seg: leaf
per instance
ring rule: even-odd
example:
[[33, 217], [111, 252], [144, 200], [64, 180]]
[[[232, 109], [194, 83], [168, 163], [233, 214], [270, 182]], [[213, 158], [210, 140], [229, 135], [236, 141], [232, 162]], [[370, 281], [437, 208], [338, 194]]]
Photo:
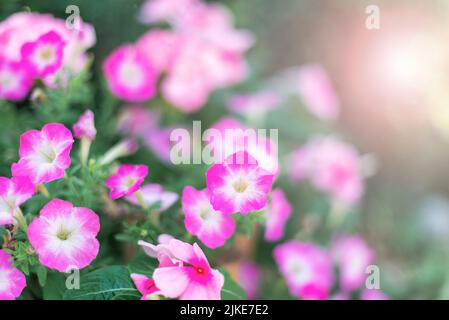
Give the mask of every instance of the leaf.
[[225, 279], [224, 285], [221, 292], [221, 296], [222, 300], [247, 300], [247, 296], [246, 293], [243, 288], [234, 281], [229, 274], [229, 273], [220, 268], [219, 267], [219, 271], [224, 275]]
[[39, 283], [41, 287], [44, 287], [46, 285], [47, 277], [47, 269], [44, 267], [42, 266], [38, 266], [36, 271], [38, 278]]
[[136, 255], [136, 257], [131, 262], [128, 267], [130, 273], [134, 273], [141, 274], [145, 275], [149, 277], [152, 277], [155, 268], [157, 267], [158, 263], [157, 259], [152, 258], [143, 253], [140, 253]]
[[48, 272], [46, 284], [43, 288], [43, 300], [63, 300], [63, 295], [66, 290], [66, 275], [62, 273], [56, 272]]
[[118, 266], [112, 266], [99, 269], [84, 275], [80, 279], [80, 288], [78, 289], [66, 290], [63, 296], [63, 300], [111, 300], [124, 295], [130, 295], [135, 294], [136, 299], [138, 297], [137, 292], [130, 277], [130, 274], [126, 267]]

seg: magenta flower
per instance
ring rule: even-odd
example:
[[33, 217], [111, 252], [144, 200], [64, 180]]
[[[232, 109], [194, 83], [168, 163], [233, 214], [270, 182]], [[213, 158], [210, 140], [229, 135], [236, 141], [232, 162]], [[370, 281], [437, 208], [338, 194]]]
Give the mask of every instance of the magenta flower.
[[0, 177], [0, 225], [6, 225], [14, 223], [14, 218], [16, 214], [20, 210], [19, 206], [34, 195], [35, 191], [35, 187], [30, 180], [26, 177], [14, 177], [10, 179], [4, 177]]
[[4, 250], [0, 250], [0, 300], [14, 300], [21, 295], [22, 292], [26, 285], [26, 278], [24, 274], [18, 269], [13, 267], [13, 263], [11, 255]]
[[5, 99], [13, 101], [19, 101], [25, 98], [32, 87], [33, 83], [33, 79], [31, 71], [27, 66], [21, 63], [9, 61], [4, 59], [5, 58], [0, 57], [0, 99]]
[[199, 191], [190, 186], [184, 187], [182, 198], [182, 205], [185, 217], [184, 222], [187, 231], [196, 236], [209, 248], [214, 249], [224, 245], [226, 242], [234, 233], [236, 226], [235, 222], [231, 216], [229, 215], [213, 209], [210, 203], [209, 191], [206, 189]]
[[267, 211], [266, 215], [265, 232], [265, 239], [268, 241], [276, 241], [282, 238], [284, 231], [285, 224], [289, 218], [292, 212], [292, 208], [283, 191], [279, 188], [276, 189], [271, 192], [271, 198], [269, 202]]
[[332, 261], [330, 256], [325, 250], [314, 244], [308, 243], [303, 243], [292, 240], [276, 247], [274, 251], [274, 257], [280, 271], [287, 283], [290, 293], [295, 296], [306, 299], [326, 298], [333, 284], [333, 276]]
[[230, 214], [239, 212], [244, 215], [252, 211], [262, 210], [265, 206], [267, 201], [267, 195], [272, 186], [274, 175], [267, 172], [260, 167], [255, 159], [245, 152], [239, 152], [227, 158], [224, 162], [213, 165], [206, 173], [206, 178], [207, 188], [210, 193], [210, 201], [214, 209], [226, 213]]
[[362, 237], [358, 235], [340, 235], [333, 241], [332, 248], [332, 254], [339, 267], [340, 277], [340, 287], [345, 291], [352, 291], [361, 287], [364, 283], [367, 275], [366, 272], [367, 267], [373, 263], [374, 257], [374, 252], [366, 243]]
[[144, 275], [132, 273], [130, 276], [139, 292], [143, 295], [142, 296], [141, 300], [150, 300], [152, 295], [153, 296], [158, 295], [160, 292], [158, 288], [157, 288], [153, 279], [149, 278]]
[[237, 278], [239, 283], [245, 291], [247, 295], [250, 300], [256, 300], [262, 275], [261, 269], [254, 263], [249, 261], [244, 261], [239, 264], [238, 269]]
[[157, 75], [155, 69], [143, 55], [133, 45], [123, 45], [110, 54], [103, 66], [104, 72], [109, 85], [110, 90], [118, 97], [126, 101], [133, 102], [141, 102], [151, 99], [156, 93], [156, 87]]
[[153, 111], [143, 106], [134, 105], [132, 106], [127, 106], [120, 114], [118, 121], [118, 128], [120, 132], [125, 135], [129, 135], [143, 138], [146, 133], [150, 131], [156, 127], [159, 121], [159, 115], [154, 113]]
[[340, 107], [340, 102], [337, 95], [325, 70], [320, 65], [307, 65], [300, 68], [298, 74], [298, 86], [299, 92], [307, 108], [316, 116], [321, 119], [327, 120], [334, 119], [338, 116]]
[[[177, 201], [179, 197], [176, 193], [172, 192], [168, 192], [163, 190], [163, 186], [159, 184], [147, 184], [140, 189], [142, 197], [149, 208], [157, 204], [161, 205], [158, 209], [158, 211], [162, 212], [166, 210], [170, 207]], [[125, 199], [135, 205], [140, 205], [139, 201], [135, 195], [136, 194], [132, 194], [125, 196]]]
[[88, 208], [75, 207], [69, 202], [58, 199], [54, 199], [48, 203], [41, 209], [39, 217], [35, 218], [28, 227], [28, 237], [32, 246], [38, 254], [40, 263], [49, 268], [57, 270], [60, 272], [66, 272], [74, 268], [81, 269], [89, 265], [97, 256], [99, 249], [99, 243], [96, 238], [100, 228], [99, 218], [97, 214]]
[[365, 289], [361, 292], [360, 299], [363, 300], [389, 300], [390, 298], [384, 293], [380, 290], [376, 289]]
[[145, 165], [135, 165], [125, 164], [120, 166], [116, 174], [109, 177], [106, 182], [106, 185], [110, 190], [109, 196], [114, 200], [124, 196], [131, 195], [138, 191], [148, 173], [148, 167]]
[[92, 141], [95, 139], [97, 132], [94, 121], [94, 113], [90, 110], [86, 110], [80, 117], [77, 122], [73, 125], [74, 136], [79, 139], [83, 139], [84, 138], [89, 140]]
[[219, 271], [211, 268], [207, 259], [200, 247], [196, 243], [192, 245], [172, 238], [168, 243], [153, 246], [153, 251], [146, 249], [145, 251], [151, 253], [150, 256], [155, 257], [159, 260], [159, 267], [154, 270], [153, 279], [163, 296], [170, 298], [177, 298], [183, 300], [217, 300], [221, 299], [221, 292], [224, 282], [224, 277]]
[[61, 67], [63, 60], [63, 51], [65, 46], [65, 42], [57, 32], [51, 31], [39, 37], [36, 41], [25, 43], [21, 48], [22, 61], [29, 66], [34, 76], [41, 78], [53, 74]]
[[53, 124], [46, 124], [41, 131], [35, 130], [31, 130], [24, 133], [20, 138], [20, 145], [19, 152], [20, 160], [12, 165], [12, 176], [26, 176], [30, 178], [35, 185], [56, 180], [63, 177], [66, 169], [70, 166], [71, 162], [70, 155], [71, 148], [74, 141], [71, 132], [64, 125], [55, 123]]

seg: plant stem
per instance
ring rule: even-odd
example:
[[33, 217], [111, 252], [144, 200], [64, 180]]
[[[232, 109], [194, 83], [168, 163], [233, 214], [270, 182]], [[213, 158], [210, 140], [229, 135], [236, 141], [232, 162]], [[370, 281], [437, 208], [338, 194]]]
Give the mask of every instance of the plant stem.
[[23, 213], [20, 208], [17, 208], [15, 214], [15, 218], [17, 221], [21, 229], [26, 233], [27, 233], [27, 230], [28, 226], [25, 218], [23, 214]]
[[89, 153], [91, 144], [91, 140], [86, 138], [82, 138], [81, 140], [80, 153], [81, 161], [83, 166], [85, 166], [89, 157]]
[[41, 193], [43, 195], [48, 198], [50, 198], [50, 194], [48, 190], [47, 189], [44, 184], [40, 184], [36, 186], [37, 191]]
[[144, 199], [140, 189], [138, 190], [133, 194], [136, 196], [136, 197], [139, 203], [139, 204], [143, 209], [147, 209], [148, 207], [148, 206]]

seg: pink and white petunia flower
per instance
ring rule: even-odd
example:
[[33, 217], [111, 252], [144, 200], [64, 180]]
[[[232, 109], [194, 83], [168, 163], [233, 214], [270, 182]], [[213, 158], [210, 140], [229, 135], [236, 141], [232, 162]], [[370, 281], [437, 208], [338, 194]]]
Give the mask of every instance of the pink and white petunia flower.
[[74, 136], [79, 139], [83, 139], [84, 138], [89, 140], [92, 141], [95, 139], [97, 132], [94, 121], [94, 114], [91, 110], [87, 110], [82, 114], [77, 122], [73, 125]]
[[22, 63], [15, 62], [6, 60], [0, 56], [0, 99], [4, 99], [14, 101], [19, 101], [25, 98], [31, 89], [33, 84], [33, 79], [31, 71], [27, 66]]
[[6, 225], [14, 223], [14, 219], [16, 212], [20, 210], [19, 206], [34, 195], [35, 191], [35, 187], [28, 177], [14, 177], [10, 179], [4, 177], [0, 177], [0, 225]]
[[13, 263], [11, 255], [4, 250], [0, 250], [0, 300], [14, 300], [21, 295], [22, 292], [26, 285], [26, 278], [24, 274], [18, 269], [13, 267]]
[[271, 190], [274, 176], [263, 169], [259, 166], [257, 161], [246, 152], [239, 152], [229, 157], [222, 163], [218, 163], [209, 168], [206, 174], [206, 178], [207, 188], [210, 193], [210, 201], [214, 209], [226, 213], [230, 214], [239, 212], [244, 215], [248, 214], [251, 211], [255, 211], [263, 209], [266, 205], [268, 192]]
[[249, 299], [252, 300], [256, 300], [262, 275], [261, 268], [254, 263], [249, 261], [243, 261], [238, 265], [237, 278], [238, 282], [246, 292]]
[[224, 245], [229, 238], [233, 235], [236, 227], [236, 223], [230, 215], [214, 210], [210, 203], [209, 191], [206, 189], [199, 191], [190, 186], [184, 187], [182, 198], [182, 205], [185, 218], [184, 223], [187, 231], [196, 236], [209, 248], [214, 249]]
[[328, 252], [315, 244], [298, 242], [299, 241], [292, 240], [276, 247], [274, 251], [274, 257], [280, 271], [287, 283], [289, 290], [292, 295], [305, 299], [325, 299], [328, 295], [332, 287], [334, 280], [332, 265], [332, 260]]
[[22, 61], [27, 64], [35, 77], [42, 78], [55, 73], [62, 66], [65, 43], [62, 37], [57, 32], [51, 31], [39, 37], [36, 41], [25, 43], [22, 47], [21, 51]]
[[54, 269], [60, 272], [66, 272], [73, 269], [81, 269], [87, 266], [96, 258], [99, 251], [99, 243], [96, 237], [100, 229], [99, 216], [89, 208], [75, 207], [69, 202], [58, 199], [54, 199], [48, 203], [41, 209], [39, 217], [35, 218], [28, 227], [28, 237], [32, 246], [38, 254], [40, 263], [49, 268]]
[[267, 212], [265, 218], [266, 219], [265, 226], [265, 239], [268, 241], [276, 241], [282, 238], [284, 232], [284, 228], [287, 221], [291, 215], [292, 209], [291, 205], [287, 199], [283, 191], [279, 187], [271, 192], [271, 197], [268, 206]]
[[157, 76], [157, 72], [148, 59], [147, 60], [137, 48], [131, 45], [123, 45], [110, 54], [103, 66], [104, 71], [109, 87], [113, 94], [122, 99], [129, 102], [143, 102], [148, 100], [156, 94]]
[[195, 242], [193, 245], [174, 239], [172, 239], [167, 243], [154, 246], [154, 255], [159, 261], [159, 267], [154, 270], [153, 279], [163, 296], [170, 298], [177, 298], [183, 300], [217, 300], [221, 299], [221, 290], [224, 284], [224, 277], [219, 271], [211, 268], [207, 259], [200, 247]]
[[264, 114], [269, 111], [272, 110], [278, 106], [280, 102], [280, 97], [275, 93], [271, 91], [262, 91], [252, 94], [238, 94], [231, 97], [227, 102], [227, 106], [231, 111], [249, 116], [254, 116]]
[[134, 273], [130, 275], [130, 276], [139, 292], [142, 294], [141, 300], [151, 300], [151, 296], [152, 297], [159, 295], [160, 293], [159, 289], [157, 288], [153, 279], [149, 278], [144, 275]]
[[367, 267], [373, 263], [374, 257], [374, 251], [370, 248], [362, 237], [358, 235], [341, 235], [334, 239], [331, 250], [334, 259], [339, 267], [340, 277], [340, 287], [345, 291], [352, 291], [361, 287], [365, 282], [367, 274]]
[[[159, 184], [147, 184], [141, 187], [140, 190], [143, 199], [148, 206], [148, 207], [152, 207], [159, 203], [159, 207], [157, 210], [161, 212], [166, 210], [174, 204], [178, 200], [179, 196], [175, 192], [164, 191], [163, 186]], [[139, 201], [135, 195], [135, 194], [125, 196], [125, 199], [135, 205], [140, 205]]]
[[106, 185], [110, 190], [109, 196], [114, 200], [124, 196], [131, 195], [138, 191], [148, 173], [148, 167], [145, 165], [135, 165], [125, 164], [121, 165], [116, 173], [108, 178], [106, 182]]
[[70, 152], [74, 141], [71, 131], [61, 124], [55, 123], [53, 124], [46, 124], [41, 131], [35, 130], [31, 130], [24, 133], [20, 138], [20, 145], [19, 152], [20, 160], [12, 165], [12, 176], [26, 176], [30, 178], [35, 185], [53, 181], [61, 178], [65, 175], [65, 170], [71, 165]]

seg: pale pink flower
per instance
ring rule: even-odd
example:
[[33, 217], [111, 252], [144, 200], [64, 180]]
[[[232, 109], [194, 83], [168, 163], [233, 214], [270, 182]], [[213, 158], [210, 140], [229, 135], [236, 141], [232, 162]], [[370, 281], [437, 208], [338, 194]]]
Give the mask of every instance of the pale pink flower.
[[363, 300], [390, 300], [390, 297], [388, 296], [380, 290], [378, 289], [365, 289], [361, 292], [360, 299]]
[[4, 99], [14, 101], [19, 101], [24, 99], [27, 95], [31, 89], [33, 84], [33, 80], [32, 73], [28, 66], [22, 63], [15, 62], [5, 59], [0, 56], [0, 99]]
[[43, 78], [44, 77], [54, 73], [62, 66], [63, 58], [63, 51], [65, 46], [65, 42], [57, 32], [51, 31], [41, 36], [35, 41], [26, 43], [22, 46], [21, 51], [22, 61], [27, 64], [35, 77]]
[[238, 282], [242, 287], [245, 291], [247, 295], [250, 300], [256, 300], [262, 275], [261, 269], [254, 263], [249, 261], [242, 261], [238, 267], [237, 278]]
[[26, 278], [24, 274], [18, 269], [13, 267], [13, 263], [11, 255], [4, 250], [0, 250], [0, 300], [14, 300], [21, 295], [23, 290], [26, 286]]
[[263, 91], [252, 94], [238, 94], [231, 97], [227, 102], [227, 107], [232, 111], [241, 114], [250, 115], [248, 116], [263, 114], [275, 108], [279, 105], [280, 101], [280, 97], [275, 93], [271, 91]]
[[341, 235], [334, 239], [331, 250], [334, 259], [339, 267], [340, 281], [340, 287], [345, 291], [352, 291], [357, 289], [363, 285], [366, 279], [367, 274], [366, 271], [367, 267], [373, 263], [374, 257], [374, 252], [366, 243], [362, 237], [358, 235]]
[[196, 236], [209, 248], [214, 249], [223, 246], [226, 242], [234, 233], [236, 226], [235, 222], [230, 215], [214, 210], [210, 203], [209, 191], [206, 189], [199, 191], [189, 186], [184, 188], [182, 196], [182, 205], [185, 218], [184, 223], [187, 231]]
[[252, 211], [262, 210], [265, 206], [267, 201], [267, 194], [271, 189], [274, 178], [274, 175], [269, 173], [260, 167], [255, 159], [246, 152], [239, 152], [229, 157], [222, 163], [218, 163], [209, 168], [206, 174], [206, 178], [207, 188], [210, 193], [210, 201], [214, 209], [222, 212], [231, 214], [239, 212], [245, 215]]
[[20, 210], [19, 206], [33, 196], [35, 192], [35, 187], [29, 179], [28, 177], [14, 177], [10, 179], [4, 177], [0, 177], [0, 225], [4, 225], [13, 224], [16, 212]]
[[[146, 184], [140, 189], [142, 197], [144, 201], [148, 206], [148, 207], [152, 207], [158, 204], [160, 206], [157, 210], [161, 212], [166, 210], [170, 207], [177, 201], [179, 197], [176, 193], [163, 190], [163, 186], [159, 184]], [[140, 205], [140, 204], [135, 194], [125, 196], [125, 199], [135, 205]]]
[[113, 94], [126, 101], [133, 102], [141, 102], [146, 101], [153, 97], [156, 93], [157, 72], [141, 52], [131, 45], [123, 45], [110, 54], [104, 63], [103, 68], [109, 87]]
[[143, 138], [146, 133], [154, 129], [157, 125], [159, 121], [159, 115], [155, 113], [151, 110], [143, 106], [134, 105], [125, 107], [123, 111], [120, 113], [118, 121], [118, 128], [121, 133], [125, 135], [129, 135]]
[[194, 9], [194, 7], [201, 4], [201, 0], [149, 0], [144, 3], [141, 9], [139, 16], [140, 21], [144, 23], [156, 23], [164, 21], [170, 21], [174, 22], [176, 18], [188, 13]]
[[340, 101], [325, 70], [319, 65], [308, 65], [300, 67], [298, 74], [298, 91], [308, 109], [319, 118], [326, 120], [334, 119], [338, 116], [340, 107]]
[[142, 294], [141, 300], [150, 300], [151, 296], [154, 296], [159, 294], [160, 293], [158, 288], [157, 288], [153, 279], [149, 278], [144, 275], [134, 273], [130, 275], [130, 276], [139, 292]]
[[269, 241], [276, 241], [282, 238], [284, 234], [284, 229], [285, 225], [291, 214], [292, 208], [283, 191], [279, 188], [272, 191], [266, 214], [265, 231], [265, 239]]
[[94, 121], [94, 113], [90, 110], [86, 110], [80, 117], [73, 127], [74, 135], [76, 138], [80, 139], [85, 138], [92, 141], [95, 139], [97, 132]]
[[172, 164], [171, 160], [170, 155], [172, 148], [175, 144], [180, 146], [183, 154], [190, 156], [191, 149], [190, 148], [190, 140], [183, 140], [178, 143], [175, 141], [171, 141], [170, 136], [173, 130], [180, 128], [179, 126], [177, 127], [169, 127], [155, 128], [147, 132], [144, 137], [144, 143], [147, 148], [161, 161], [166, 164]]
[[12, 172], [13, 176], [26, 176], [30, 178], [35, 185], [59, 179], [64, 176], [65, 170], [71, 165], [70, 152], [74, 141], [71, 131], [61, 124], [55, 123], [53, 124], [46, 124], [41, 131], [35, 130], [28, 131], [21, 135], [19, 152], [20, 160], [12, 165]]
[[334, 279], [332, 265], [332, 260], [328, 252], [316, 245], [311, 243], [304, 243], [293, 240], [276, 247], [274, 251], [274, 257], [281, 273], [285, 279], [291, 295], [306, 299], [323, 299], [327, 297], [333, 284]]
[[290, 164], [290, 173], [293, 180], [297, 182], [300, 182], [308, 178], [312, 172], [315, 164], [314, 159], [313, 145], [310, 143], [299, 148], [295, 150], [292, 154]]
[[106, 185], [110, 190], [109, 196], [114, 200], [121, 197], [125, 196], [130, 195], [138, 191], [148, 173], [148, 167], [145, 165], [136, 165], [124, 164], [119, 167], [116, 173], [108, 178], [106, 182]]
[[211, 268], [207, 259], [200, 247], [196, 243], [192, 245], [172, 238], [167, 244], [161, 244], [154, 246], [153, 257], [157, 257], [159, 261], [159, 267], [154, 270], [153, 279], [163, 296], [170, 298], [177, 298], [183, 300], [219, 300], [221, 297], [221, 292], [224, 282], [224, 277], [219, 271]]
[[48, 203], [41, 209], [39, 217], [35, 218], [28, 227], [28, 237], [32, 246], [38, 254], [40, 263], [49, 268], [57, 270], [60, 272], [66, 272], [72, 269], [81, 269], [89, 265], [97, 256], [99, 249], [99, 243], [96, 238], [100, 228], [99, 218], [97, 214], [88, 208], [75, 207], [69, 202], [58, 199], [54, 199]]

